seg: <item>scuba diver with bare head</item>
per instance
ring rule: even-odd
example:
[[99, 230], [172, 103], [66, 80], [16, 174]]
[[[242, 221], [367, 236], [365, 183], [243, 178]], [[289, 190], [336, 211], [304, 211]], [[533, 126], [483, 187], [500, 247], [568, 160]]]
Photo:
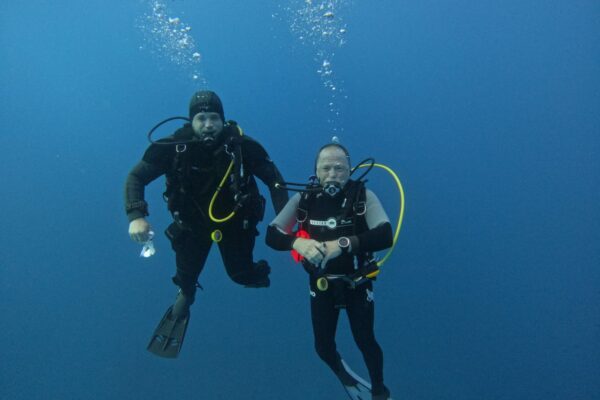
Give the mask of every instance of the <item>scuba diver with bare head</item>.
[[[366, 173], [356, 180], [350, 178], [355, 169], [351, 168], [348, 151], [338, 143], [332, 143], [322, 147], [317, 154], [315, 165], [316, 178], [302, 190], [291, 188], [302, 184], [286, 183], [288, 190], [299, 190], [270, 224], [267, 231], [266, 241], [269, 246], [277, 250], [293, 250], [309, 275], [311, 314], [315, 348], [318, 355], [337, 376], [351, 399], [372, 399], [381, 400], [390, 399], [390, 392], [384, 384], [383, 373], [383, 353], [374, 336], [374, 310], [373, 279], [380, 272], [373, 252], [392, 247], [393, 241], [392, 226], [377, 196], [365, 187], [362, 178]], [[342, 359], [336, 348], [335, 336], [340, 309], [345, 309], [348, 316], [353, 337], [362, 354], [370, 375], [370, 385], [353, 372]]]

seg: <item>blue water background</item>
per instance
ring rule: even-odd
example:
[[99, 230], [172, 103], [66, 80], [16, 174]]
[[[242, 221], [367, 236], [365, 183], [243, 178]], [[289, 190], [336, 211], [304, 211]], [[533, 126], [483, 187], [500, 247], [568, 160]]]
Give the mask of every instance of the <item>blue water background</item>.
[[[348, 27], [347, 44], [336, 51], [335, 70], [349, 99], [341, 102], [336, 127], [355, 160], [370, 156], [396, 169], [406, 189], [406, 217], [397, 247], [376, 283], [376, 333], [385, 355], [385, 380], [396, 399], [600, 399], [600, 58], [600, 4], [596, 1], [378, 1], [350, 2], [344, 14]], [[306, 274], [285, 255], [264, 246], [265, 222], [254, 253], [274, 266], [270, 290], [245, 290], [228, 280], [216, 251], [209, 257], [182, 354], [176, 361], [159, 359], [144, 350], [151, 333], [175, 294], [173, 255], [162, 232], [170, 220], [161, 199], [162, 179], [147, 189], [158, 252], [152, 259], [139, 259], [139, 246], [129, 240], [123, 206], [124, 178], [146, 148], [145, 132], [163, 118], [187, 113], [187, 101], [197, 87], [178, 67], [139, 48], [143, 40], [134, 23], [147, 7], [143, 2], [5, 1], [0, 6], [0, 181], [3, 189], [0, 199], [0, 399], [343, 399], [342, 387], [313, 351]], [[168, 2], [192, 24], [209, 87], [221, 94], [227, 117], [237, 120], [247, 133], [263, 143], [288, 180], [304, 180], [311, 171], [315, 150], [332, 136], [327, 93], [315, 71], [314, 50], [295, 40], [275, 1], [176, 1]], [[392, 219], [398, 215], [398, 195], [392, 180], [381, 170], [369, 174], [369, 186], [380, 196]], [[356, 371], [366, 377], [366, 370], [342, 317], [338, 335], [339, 350]], [[274, 216], [270, 206], [265, 223]]]

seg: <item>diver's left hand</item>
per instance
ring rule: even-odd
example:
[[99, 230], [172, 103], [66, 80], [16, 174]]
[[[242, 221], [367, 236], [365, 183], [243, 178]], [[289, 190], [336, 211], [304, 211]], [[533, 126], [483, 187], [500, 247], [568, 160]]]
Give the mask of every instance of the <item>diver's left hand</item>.
[[342, 252], [341, 248], [340, 248], [337, 240], [333, 240], [329, 241], [323, 242], [323, 244], [326, 249], [326, 253], [321, 263], [321, 268], [325, 268], [328, 261], [337, 258], [340, 254], [341, 256]]

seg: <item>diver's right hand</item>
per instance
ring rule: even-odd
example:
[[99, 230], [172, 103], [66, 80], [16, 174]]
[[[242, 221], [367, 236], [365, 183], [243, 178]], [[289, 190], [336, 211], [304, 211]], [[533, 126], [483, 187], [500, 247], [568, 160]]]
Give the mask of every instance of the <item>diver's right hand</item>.
[[151, 228], [150, 224], [143, 218], [138, 218], [130, 222], [129, 227], [129, 235], [131, 239], [139, 243], [143, 243], [147, 242], [150, 238], [150, 234]]
[[298, 238], [293, 242], [293, 249], [297, 251], [301, 255], [307, 259], [310, 263], [314, 265], [319, 266], [326, 254], [326, 249], [323, 243], [321, 243], [312, 239]]

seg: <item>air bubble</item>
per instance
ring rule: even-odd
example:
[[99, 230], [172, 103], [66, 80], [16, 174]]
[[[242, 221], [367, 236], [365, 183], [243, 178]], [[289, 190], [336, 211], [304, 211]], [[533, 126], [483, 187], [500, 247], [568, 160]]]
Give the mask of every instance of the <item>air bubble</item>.
[[199, 80], [204, 81], [199, 70], [199, 63], [201, 59], [200, 53], [197, 49], [196, 43], [190, 32], [192, 28], [190, 25], [183, 23], [180, 17], [172, 15], [165, 4], [164, 0], [147, 1], [148, 7], [148, 11], [139, 18], [136, 25], [144, 35], [144, 45], [139, 47], [149, 50], [154, 55], [161, 59], [165, 59], [178, 66], [184, 70], [186, 76], [191, 77], [194, 81]]

